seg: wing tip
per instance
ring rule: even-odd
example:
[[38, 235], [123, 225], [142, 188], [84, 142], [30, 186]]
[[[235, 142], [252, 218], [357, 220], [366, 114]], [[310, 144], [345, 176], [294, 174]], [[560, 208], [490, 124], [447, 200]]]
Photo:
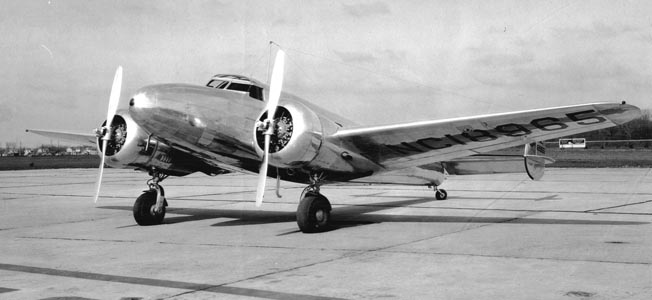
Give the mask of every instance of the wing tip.
[[609, 120], [618, 125], [626, 123], [641, 117], [642, 116], [642, 112], [640, 108], [634, 105], [628, 104], [624, 101], [620, 103], [612, 103], [596, 104], [595, 106], [598, 111], [603, 114], [608, 116]]

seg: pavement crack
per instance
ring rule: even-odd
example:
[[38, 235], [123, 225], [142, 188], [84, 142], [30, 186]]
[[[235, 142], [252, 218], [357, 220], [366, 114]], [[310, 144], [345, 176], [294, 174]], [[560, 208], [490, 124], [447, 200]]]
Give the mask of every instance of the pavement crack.
[[264, 249], [272, 249], [291, 250], [296, 249], [316, 251], [346, 252], [347, 253], [364, 251], [365, 250], [349, 249], [343, 248], [307, 247], [298, 248], [295, 246], [282, 246], [260, 245], [250, 245], [230, 244], [208, 243], [181, 243], [175, 242], [159, 241], [158, 244], [165, 245], [198, 246], [216, 247], [231, 248], [241, 248]]
[[139, 241], [131, 240], [120, 240], [98, 239], [76, 238], [54, 237], [45, 237], [23, 236], [19, 236], [15, 238], [24, 239], [46, 240], [54, 240], [75, 241], [81, 241], [102, 242], [108, 242], [129, 243], [135, 243]]
[[652, 262], [632, 262], [624, 261], [602, 260], [580, 259], [565, 258], [545, 257], [531, 257], [523, 256], [501, 255], [476, 254], [470, 253], [437, 252], [417, 251], [413, 251], [394, 250], [390, 251], [383, 251], [390, 253], [417, 254], [425, 254], [447, 256], [456, 256], [475, 257], [498, 258], [514, 259], [527, 260], [542, 260], [546, 261], [569, 262], [581, 262], [598, 263], [613, 264], [636, 265], [642, 265], [647, 266], [652, 265]]
[[[625, 204], [612, 206], [602, 208], [587, 210], [583, 212], [589, 213], [596, 212], [603, 210], [607, 210], [610, 209], [619, 208], [637, 205], [649, 203], [652, 203], [652, 200], [645, 200], [647, 201], [642, 201], [633, 203], [629, 203]], [[649, 215], [649, 213], [637, 213], [640, 214], [645, 215]]]

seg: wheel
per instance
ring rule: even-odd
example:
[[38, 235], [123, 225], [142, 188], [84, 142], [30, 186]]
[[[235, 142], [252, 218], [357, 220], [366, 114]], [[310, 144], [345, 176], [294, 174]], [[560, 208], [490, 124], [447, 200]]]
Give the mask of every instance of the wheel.
[[330, 224], [330, 216], [331, 206], [328, 200], [320, 194], [309, 193], [301, 200], [296, 213], [297, 223], [300, 229], [304, 233], [310, 233], [321, 232], [327, 230]]
[[447, 198], [447, 194], [446, 190], [442, 189], [439, 189], [435, 191], [436, 196], [435, 194], [437, 200], [446, 200]]
[[143, 226], [152, 225], [156, 225], [161, 224], [165, 216], [165, 204], [162, 208], [162, 213], [157, 213], [153, 212], [153, 208], [156, 204], [157, 192], [153, 190], [144, 193], [136, 199], [133, 208], [133, 215], [135, 220], [139, 225]]

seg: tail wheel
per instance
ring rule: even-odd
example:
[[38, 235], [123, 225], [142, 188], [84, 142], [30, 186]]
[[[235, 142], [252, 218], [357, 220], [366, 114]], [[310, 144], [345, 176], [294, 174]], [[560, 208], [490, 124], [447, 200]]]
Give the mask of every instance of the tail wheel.
[[327, 230], [330, 224], [330, 216], [331, 206], [328, 200], [323, 195], [312, 193], [308, 193], [301, 201], [298, 207], [296, 215], [298, 225], [301, 231], [305, 233], [310, 233], [321, 232]]
[[443, 189], [437, 189], [435, 192], [435, 196], [437, 200], [446, 200], [447, 198], [447, 191]]
[[135, 220], [139, 225], [143, 226], [152, 225], [156, 225], [161, 224], [165, 216], [165, 206], [162, 207], [162, 212], [158, 213], [154, 212], [154, 208], [156, 204], [157, 193], [153, 190], [144, 193], [136, 199], [133, 208], [133, 215]]

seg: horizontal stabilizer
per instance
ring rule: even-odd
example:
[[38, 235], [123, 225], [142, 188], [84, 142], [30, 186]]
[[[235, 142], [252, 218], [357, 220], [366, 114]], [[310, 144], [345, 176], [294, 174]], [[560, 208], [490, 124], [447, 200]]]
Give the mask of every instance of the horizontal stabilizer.
[[28, 129], [27, 129], [26, 128], [26, 132], [29, 132], [41, 135], [47, 137], [55, 139], [68, 140], [66, 141], [76, 142], [84, 145], [93, 146], [97, 145], [97, 136], [94, 134], [88, 133], [78, 133], [58, 131]]

